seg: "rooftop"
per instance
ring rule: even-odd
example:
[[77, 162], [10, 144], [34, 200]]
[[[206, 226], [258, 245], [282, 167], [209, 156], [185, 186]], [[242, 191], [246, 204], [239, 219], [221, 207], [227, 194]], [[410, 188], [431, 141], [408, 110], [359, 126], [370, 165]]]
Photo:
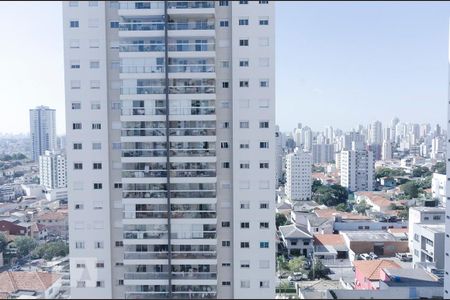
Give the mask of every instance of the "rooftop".
[[391, 280], [384, 283], [390, 286], [427, 286], [442, 285], [437, 277], [431, 274], [425, 270], [420, 268], [410, 269], [389, 268], [385, 268], [384, 271], [390, 278]]
[[361, 272], [364, 276], [366, 278], [370, 280], [380, 280], [380, 270], [383, 268], [389, 268], [393, 269], [397, 268], [398, 269], [402, 267], [395, 262], [390, 260], [357, 260], [359, 261], [354, 261], [353, 263], [357, 272]]
[[334, 245], [332, 246], [339, 245], [345, 245], [345, 242], [343, 236], [339, 234], [315, 234], [314, 237], [314, 245]]
[[445, 212], [445, 208], [443, 207], [412, 207], [409, 209], [414, 210], [421, 212], [429, 212], [440, 213], [444, 214]]
[[0, 293], [13, 293], [19, 290], [29, 290], [40, 291], [42, 292], [46, 290], [56, 282], [61, 276], [53, 273], [37, 272], [2, 272], [0, 275]]
[[317, 209], [313, 212], [319, 217], [327, 218], [331, 218], [335, 216], [339, 216], [343, 219], [344, 219], [351, 220], [349, 219], [358, 220], [369, 220], [370, 218], [366, 216], [351, 213], [338, 211], [335, 209], [331, 208], [328, 208], [324, 209]]
[[312, 238], [312, 236], [307, 233], [303, 231], [295, 225], [293, 224], [290, 225], [280, 226], [279, 229], [282, 235], [285, 239], [291, 239], [308, 238]]
[[445, 224], [420, 224], [422, 227], [426, 229], [435, 233], [444, 233], [445, 231]]
[[369, 230], [371, 231], [341, 231], [341, 234], [347, 236], [350, 241], [354, 241], [355, 242], [359, 241], [370, 242], [396, 241], [397, 240], [394, 235], [385, 231]]

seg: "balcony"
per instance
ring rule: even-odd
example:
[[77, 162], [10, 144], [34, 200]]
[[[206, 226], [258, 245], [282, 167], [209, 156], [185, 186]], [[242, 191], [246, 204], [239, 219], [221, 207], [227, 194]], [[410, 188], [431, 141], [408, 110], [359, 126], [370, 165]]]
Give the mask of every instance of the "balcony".
[[[168, 51], [173, 52], [200, 52], [215, 51], [215, 43], [168, 43]], [[166, 49], [163, 43], [141, 43], [139, 44], [120, 44], [119, 48], [121, 52], [162, 52]]]
[[[216, 259], [216, 255], [217, 255], [215, 251], [172, 251], [172, 258], [175, 259]], [[163, 252], [129, 252], [125, 251], [124, 256], [125, 259], [167, 259], [168, 255], [167, 251]]]
[[[124, 280], [142, 280], [163, 279], [168, 279], [169, 277], [168, 272], [124, 272]], [[217, 273], [205, 272], [172, 272], [172, 279], [200, 279], [213, 280], [217, 278]]]
[[122, 10], [129, 9], [164, 9], [164, 2], [162, 1], [120, 1], [120, 8], [118, 8]]
[[122, 109], [121, 114], [124, 116], [133, 116], [140, 115], [138, 116], [149, 115], [165, 115], [166, 113], [166, 109], [164, 108], [132, 108], [128, 109]]
[[[163, 31], [165, 26], [164, 22], [123, 22], [125, 23], [120, 23], [119, 30], [122, 31]], [[168, 24], [168, 30], [214, 30], [214, 24], [208, 24], [208, 22], [173, 22]]]
[[[156, 178], [161, 177], [165, 178], [167, 175], [167, 171], [149, 171], [145, 172], [136, 170], [138, 171], [122, 171], [122, 178]], [[200, 171], [171, 171], [170, 174], [171, 177], [184, 177], [182, 178], [189, 177], [216, 177], [216, 170], [202, 170]]]
[[193, 9], [204, 8], [215, 8], [214, 1], [169, 1], [168, 4], [168, 9], [190, 9], [195, 8]]

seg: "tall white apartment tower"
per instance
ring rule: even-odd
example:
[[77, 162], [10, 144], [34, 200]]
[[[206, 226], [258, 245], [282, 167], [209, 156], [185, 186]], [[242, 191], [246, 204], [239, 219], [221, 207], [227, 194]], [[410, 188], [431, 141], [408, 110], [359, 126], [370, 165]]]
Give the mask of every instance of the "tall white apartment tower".
[[305, 152], [300, 148], [297, 147], [293, 153], [286, 155], [286, 194], [291, 201], [300, 200], [311, 200], [312, 172], [312, 163], [313, 159], [311, 153]]
[[275, 94], [274, 3], [270, 1], [132, 1], [86, 2], [64, 1], [65, 66], [67, 137], [70, 212], [71, 290], [74, 298], [240, 298], [275, 298], [275, 241], [273, 233], [275, 226], [274, 210], [275, 188]]
[[62, 153], [58, 151], [52, 150], [46, 150], [43, 155], [39, 156], [39, 176], [41, 185], [48, 189], [52, 189], [67, 188], [67, 171], [66, 156]]
[[[445, 259], [444, 292], [443, 299], [450, 299], [450, 217], [450, 205], [446, 205], [445, 231], [446, 232], [445, 239]], [[447, 127], [447, 137], [446, 158], [446, 171], [447, 181], [450, 177], [450, 123], [450, 88], [449, 91], [447, 109], [447, 120], [448, 118]], [[446, 201], [450, 200], [450, 184], [446, 184]], [[449, 46], [449, 57], [448, 55], [449, 62], [448, 67], [450, 72], [450, 43]], [[450, 85], [450, 74], [448, 79]], [[450, 34], [450, 25], [449, 27], [449, 36]]]
[[375, 187], [375, 172], [373, 152], [355, 146], [356, 143], [353, 143], [352, 150], [347, 150], [341, 151], [340, 158], [341, 185], [352, 191], [373, 191]]
[[56, 129], [55, 110], [45, 106], [39, 106], [34, 109], [30, 109], [29, 113], [30, 115], [30, 130], [32, 157], [33, 161], [38, 161], [40, 155], [41, 155], [47, 150], [51, 150], [56, 149]]

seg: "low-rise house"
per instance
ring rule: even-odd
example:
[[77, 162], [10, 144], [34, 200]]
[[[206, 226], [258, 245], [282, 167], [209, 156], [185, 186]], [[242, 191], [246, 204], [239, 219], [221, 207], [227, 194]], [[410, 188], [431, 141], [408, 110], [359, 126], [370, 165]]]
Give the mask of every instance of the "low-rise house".
[[45, 226], [41, 224], [35, 223], [33, 223], [31, 227], [31, 235], [35, 240], [40, 241], [45, 241], [48, 235], [48, 232]]
[[54, 299], [59, 292], [61, 285], [61, 276], [55, 273], [37, 272], [2, 272], [0, 275], [0, 294], [8, 298], [21, 298], [50, 299]]
[[290, 203], [284, 201], [280, 203], [277, 203], [276, 208], [276, 213], [279, 213], [285, 215], [287, 217], [289, 217], [290, 213], [291, 213], [292, 207]]
[[29, 226], [25, 226], [21, 223], [16, 223], [6, 220], [0, 220], [0, 232], [5, 232], [9, 234], [10, 235], [20, 235], [24, 236], [29, 234]]
[[440, 202], [444, 204], [446, 199], [446, 187], [447, 177], [445, 174], [433, 173], [431, 185], [431, 190], [432, 198], [438, 198]]
[[283, 243], [287, 250], [289, 255], [302, 255], [306, 257], [311, 256], [313, 249], [312, 236], [306, 232], [302, 230], [294, 224], [290, 225], [280, 226], [279, 229]]
[[338, 234], [314, 234], [314, 239], [313, 243], [314, 247], [314, 257], [320, 259], [348, 259], [348, 249], [346, 245], [345, 241], [342, 235]]
[[402, 253], [409, 252], [408, 244], [408, 240], [396, 238], [394, 235], [385, 231], [342, 231], [341, 234], [343, 235], [346, 245], [349, 249], [349, 257], [351, 261], [355, 261], [360, 254], [373, 252], [380, 257], [394, 257], [398, 252]]
[[49, 211], [45, 212], [37, 217], [37, 223], [45, 226], [47, 230], [48, 234], [60, 236], [64, 238], [68, 238], [68, 216], [67, 211], [63, 210], [56, 211]]
[[356, 202], [359, 203], [364, 200], [367, 204], [371, 206], [371, 210], [373, 210], [379, 212], [385, 212], [391, 210], [391, 204], [394, 204], [398, 206], [402, 206], [404, 205], [400, 202], [396, 201], [391, 201], [390, 199], [386, 198], [387, 194], [383, 192], [356, 192], [355, 195]]
[[408, 226], [409, 230], [408, 236], [409, 238], [409, 245], [410, 249], [413, 249], [414, 228], [414, 224], [418, 223], [427, 224], [443, 224], [445, 219], [445, 207], [410, 207], [409, 210]]
[[396, 183], [394, 178], [392, 177], [386, 177], [388, 176], [380, 178], [380, 183], [383, 187], [388, 188], [392, 188], [396, 186]]
[[355, 289], [360, 290], [374, 290], [379, 289], [380, 285], [379, 284], [382, 277], [380, 272], [382, 268], [391, 268], [389, 269], [401, 268], [401, 266], [395, 262], [390, 260], [362, 260], [360, 261], [355, 261], [353, 262], [355, 270]]

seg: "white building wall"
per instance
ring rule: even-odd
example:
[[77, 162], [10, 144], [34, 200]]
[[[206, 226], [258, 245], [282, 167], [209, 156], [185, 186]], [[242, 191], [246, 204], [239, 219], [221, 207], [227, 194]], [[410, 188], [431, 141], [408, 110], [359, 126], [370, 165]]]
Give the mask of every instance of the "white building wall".
[[46, 150], [43, 155], [39, 156], [39, 176], [41, 185], [48, 189], [65, 188], [67, 187], [67, 170], [66, 157], [62, 152], [52, 151]]
[[312, 157], [311, 153], [305, 152], [297, 147], [294, 152], [287, 155], [286, 158], [286, 194], [290, 200], [311, 200], [312, 172]]
[[45, 106], [39, 106], [34, 109], [30, 109], [29, 113], [30, 119], [30, 132], [31, 142], [32, 158], [34, 161], [38, 161], [39, 155], [43, 154], [45, 150], [52, 150], [56, 149], [56, 129], [55, 110]]

